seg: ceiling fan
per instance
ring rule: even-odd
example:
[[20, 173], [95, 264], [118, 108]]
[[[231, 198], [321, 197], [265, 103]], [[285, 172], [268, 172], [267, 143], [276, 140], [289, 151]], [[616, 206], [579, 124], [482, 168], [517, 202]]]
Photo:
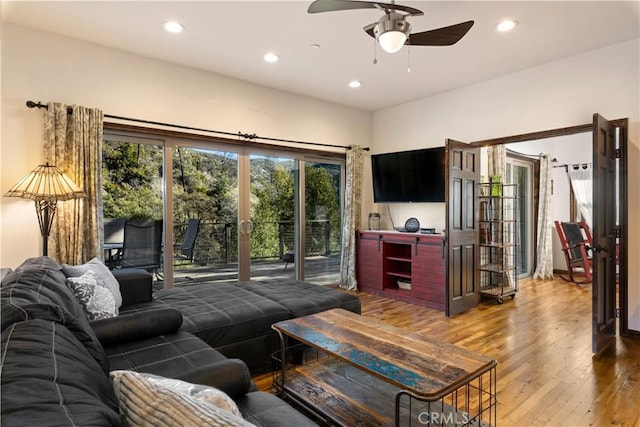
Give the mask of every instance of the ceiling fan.
[[426, 46], [448, 46], [457, 43], [470, 29], [475, 21], [468, 21], [453, 25], [432, 30], [416, 33], [411, 33], [411, 24], [405, 19], [410, 16], [420, 16], [424, 14], [421, 10], [407, 6], [392, 3], [348, 0], [316, 0], [308, 7], [308, 13], [314, 13], [358, 9], [369, 9], [374, 8], [382, 11], [386, 14], [377, 22], [363, 27], [366, 33], [377, 39], [382, 49], [389, 53], [394, 53], [400, 50], [403, 45]]

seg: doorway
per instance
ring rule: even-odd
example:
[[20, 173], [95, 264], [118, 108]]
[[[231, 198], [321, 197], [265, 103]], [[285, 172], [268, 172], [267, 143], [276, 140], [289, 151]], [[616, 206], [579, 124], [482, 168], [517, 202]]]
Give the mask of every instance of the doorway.
[[[602, 243], [594, 243], [599, 262], [594, 262], [594, 270], [600, 270], [601, 277], [606, 279], [594, 282], [593, 291], [593, 319], [594, 353], [607, 347], [595, 344], [603, 342], [596, 338], [606, 330], [610, 332], [611, 316], [615, 316], [614, 300], [608, 297], [612, 288], [615, 289], [615, 279], [611, 280], [611, 262], [605, 261], [611, 259], [615, 253], [615, 240], [619, 238], [619, 313], [620, 321], [619, 326], [620, 336], [628, 335], [627, 250], [628, 241], [627, 152], [627, 135], [628, 119], [608, 121], [594, 113], [594, 122], [587, 124], [532, 133], [472, 142], [471, 146], [482, 147], [543, 139], [588, 132], [592, 132], [594, 162], [599, 165], [602, 173], [608, 174], [615, 179], [607, 179], [608, 185], [611, 189], [600, 188], [594, 191], [593, 204], [605, 208], [607, 213], [598, 216], [605, 221], [604, 228], [595, 221], [594, 228], [600, 228]], [[619, 216], [618, 225], [609, 219], [615, 216], [615, 203], [609, 203], [617, 190], [619, 194]], [[600, 160], [596, 155], [601, 156], [607, 160]], [[615, 158], [620, 159], [617, 167]], [[616, 180], [618, 187], [616, 191]]]

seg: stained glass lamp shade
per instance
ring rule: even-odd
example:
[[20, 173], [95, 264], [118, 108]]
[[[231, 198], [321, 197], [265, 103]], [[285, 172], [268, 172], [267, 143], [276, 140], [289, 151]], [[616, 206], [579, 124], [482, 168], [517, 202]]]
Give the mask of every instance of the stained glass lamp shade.
[[86, 197], [84, 192], [65, 174], [55, 166], [47, 163], [44, 165], [40, 165], [24, 177], [5, 194], [5, 197], [19, 197], [34, 200], [40, 228], [43, 239], [43, 255], [48, 255], [48, 239], [55, 214], [58, 201], [64, 201]]

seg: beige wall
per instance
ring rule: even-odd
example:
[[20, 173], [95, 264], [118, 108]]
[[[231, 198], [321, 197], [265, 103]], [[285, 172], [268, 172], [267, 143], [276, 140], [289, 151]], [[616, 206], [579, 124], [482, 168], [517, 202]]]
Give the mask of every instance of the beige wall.
[[[628, 117], [630, 122], [629, 173], [629, 327], [640, 332], [640, 244], [636, 238], [640, 232], [640, 184], [640, 118], [640, 40], [633, 40], [542, 65], [502, 77], [374, 113], [372, 153], [405, 150], [443, 145], [446, 138], [464, 141], [473, 141], [582, 124], [591, 122], [593, 113], [597, 112], [609, 119]], [[430, 218], [444, 217], [444, 206], [419, 205], [393, 205], [392, 214], [397, 223], [411, 216]], [[379, 209], [386, 212], [382, 206], [374, 206], [370, 189], [370, 176], [368, 176], [363, 212]]]
[[[46, 102], [52, 101], [100, 108], [107, 114], [179, 124], [234, 133], [240, 131], [267, 137], [318, 142], [346, 146], [352, 144], [370, 145], [372, 114], [280, 91], [273, 90], [201, 71], [182, 67], [82, 42], [11, 25], [2, 25], [2, 122], [0, 160], [2, 194], [42, 160], [42, 111], [25, 107], [26, 100]], [[2, 267], [15, 267], [27, 257], [41, 254], [41, 240], [33, 203], [22, 199], [0, 198], [0, 263]]]

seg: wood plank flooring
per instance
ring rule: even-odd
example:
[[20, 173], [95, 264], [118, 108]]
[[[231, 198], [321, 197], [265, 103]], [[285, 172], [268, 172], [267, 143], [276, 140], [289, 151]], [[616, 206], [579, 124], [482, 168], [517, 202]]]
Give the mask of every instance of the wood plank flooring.
[[[448, 318], [438, 311], [359, 292], [363, 315], [478, 352], [498, 360], [498, 425], [507, 426], [640, 426], [640, 339], [617, 338], [616, 347], [595, 358], [591, 352], [591, 285], [580, 286], [556, 280], [552, 281], [523, 281], [514, 300], [507, 298], [502, 306], [490, 300], [467, 312]], [[272, 375], [264, 375], [254, 378], [262, 390], [270, 390]]]

